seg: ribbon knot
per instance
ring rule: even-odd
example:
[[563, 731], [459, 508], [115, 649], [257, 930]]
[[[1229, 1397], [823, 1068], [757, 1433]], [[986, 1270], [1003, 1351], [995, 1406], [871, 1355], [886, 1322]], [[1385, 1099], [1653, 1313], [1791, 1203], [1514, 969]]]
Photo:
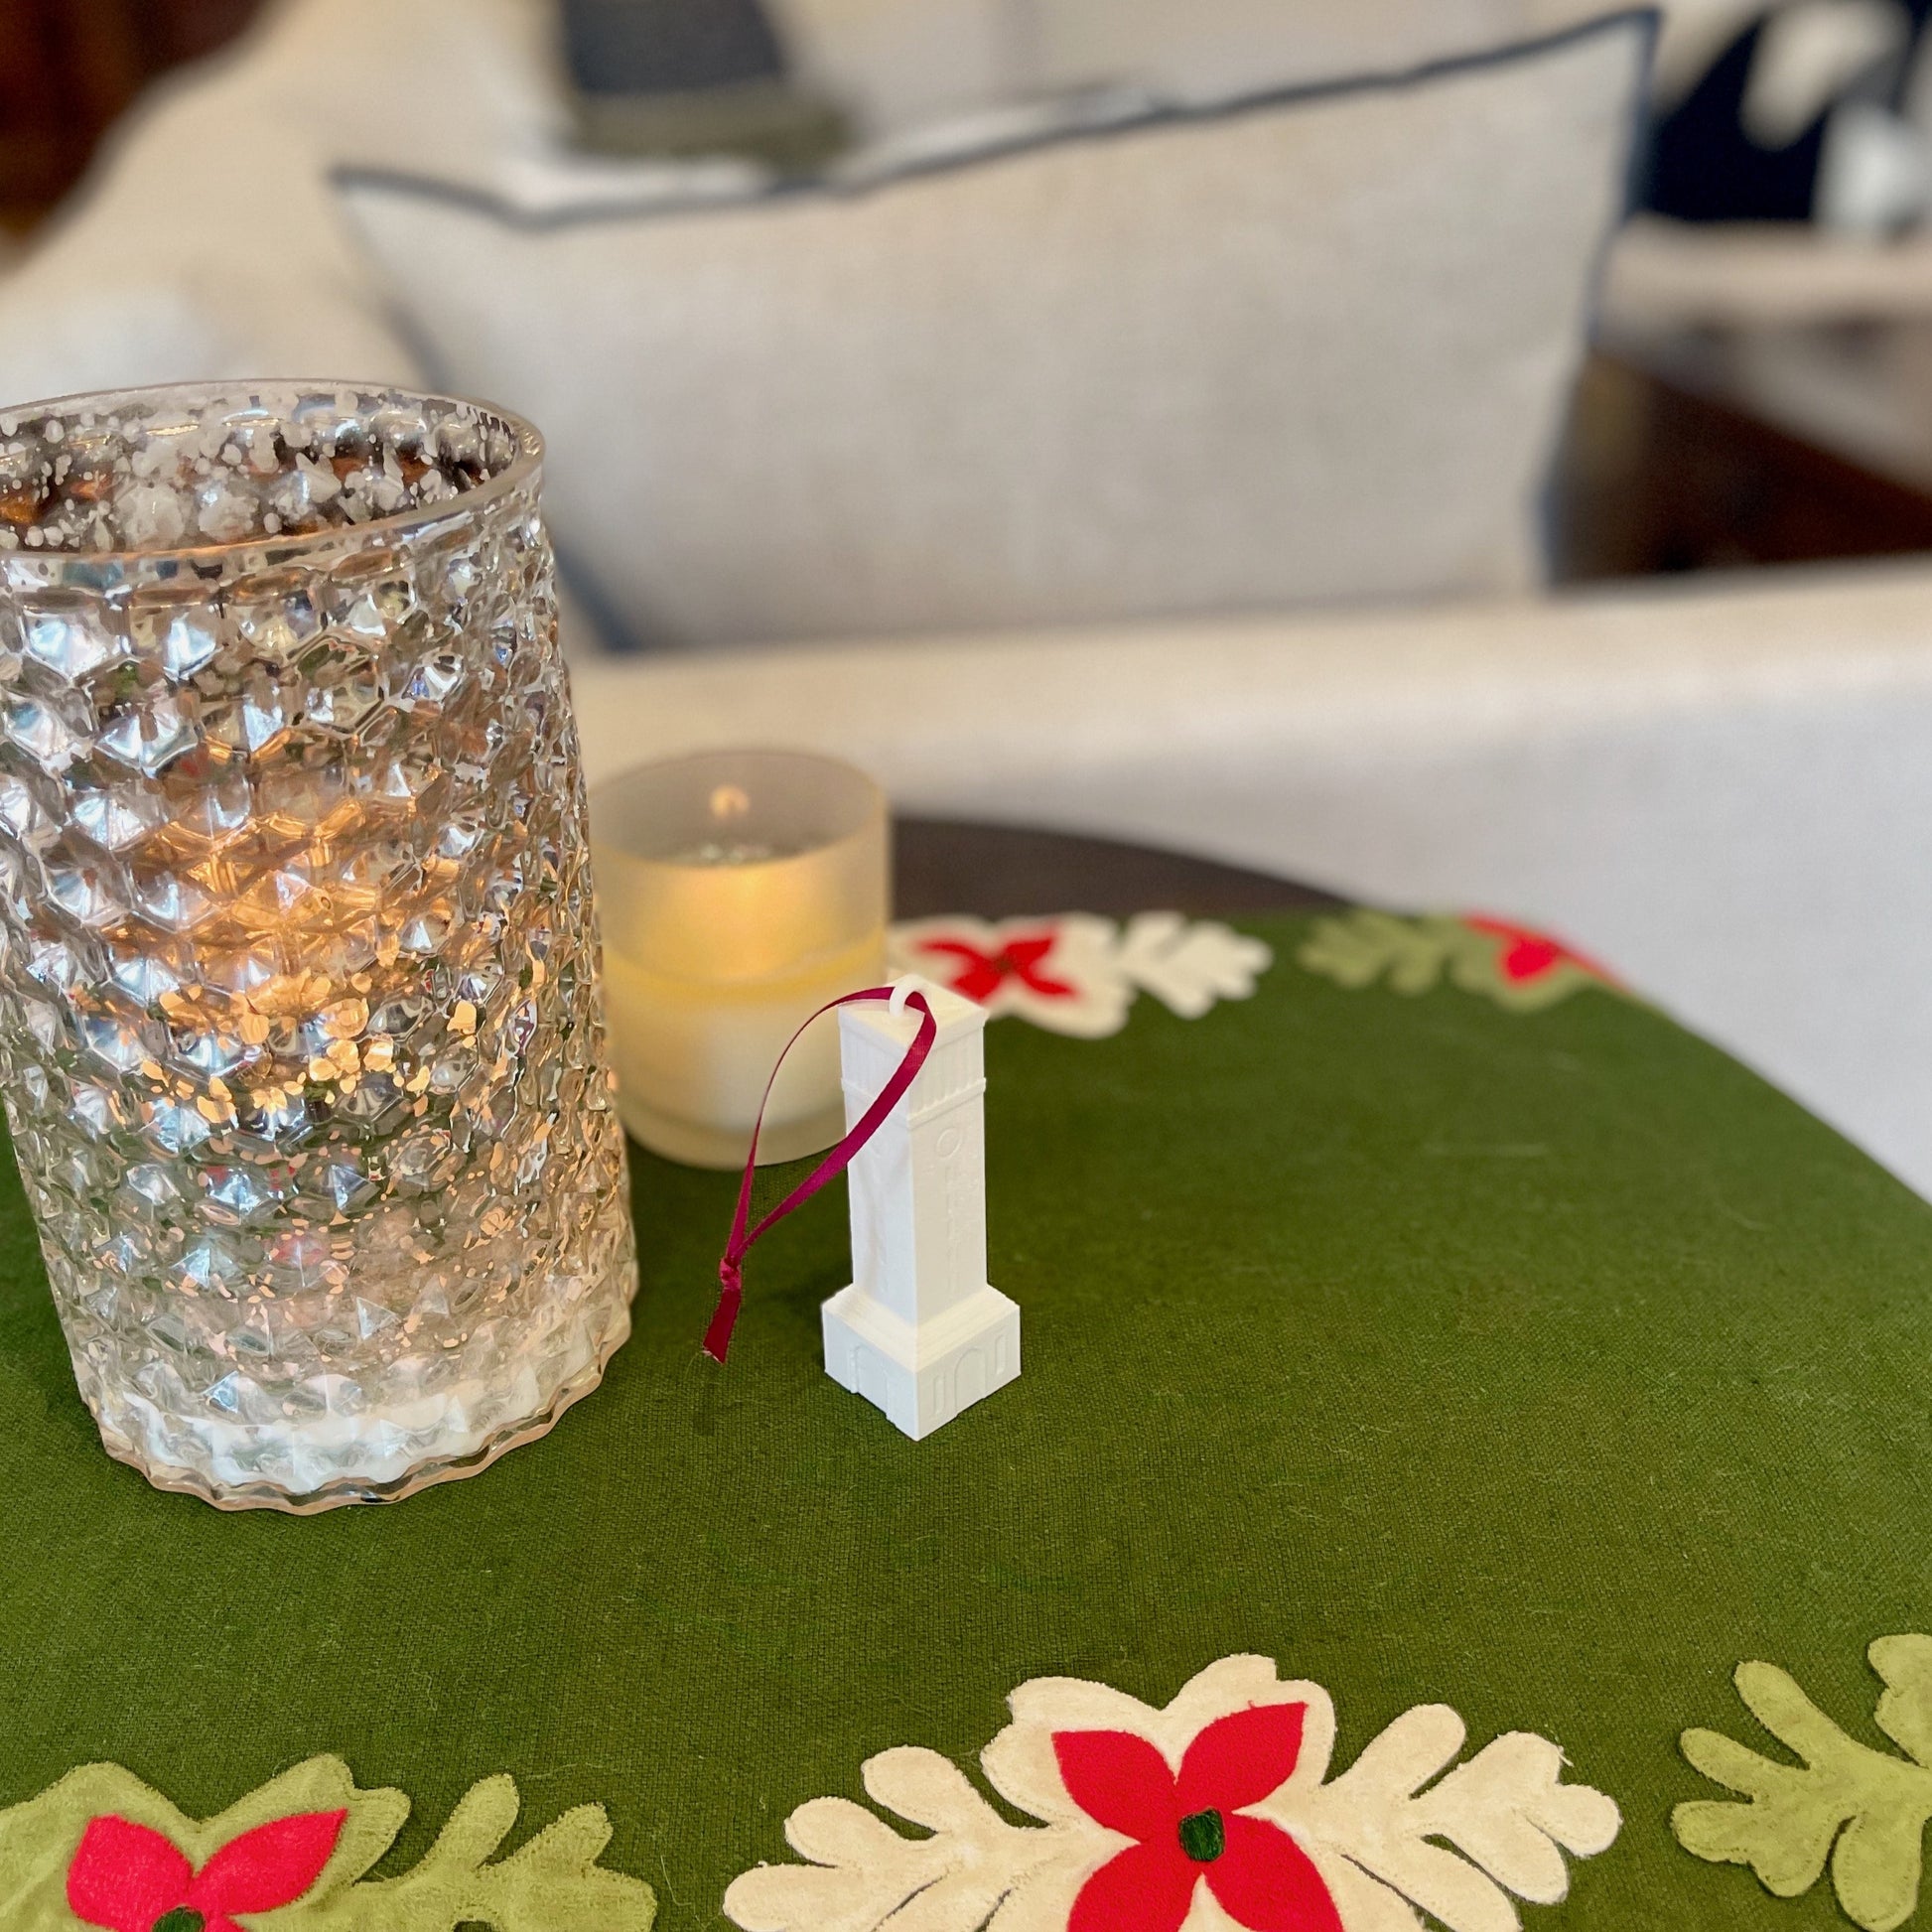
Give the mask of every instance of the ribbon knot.
[[726, 1360], [732, 1335], [743, 1304], [743, 1263], [728, 1252], [721, 1258], [718, 1271], [721, 1288], [719, 1299], [703, 1342], [704, 1351], [722, 1364]]

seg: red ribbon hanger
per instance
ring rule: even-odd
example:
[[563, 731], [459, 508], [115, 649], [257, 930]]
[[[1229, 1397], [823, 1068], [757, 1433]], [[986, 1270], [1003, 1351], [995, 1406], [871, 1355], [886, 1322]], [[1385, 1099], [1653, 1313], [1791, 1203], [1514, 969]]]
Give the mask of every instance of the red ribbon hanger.
[[[801, 1206], [841, 1173], [876, 1134], [910, 1087], [931, 1052], [939, 1026], [923, 994], [903, 987], [876, 987], [850, 994], [821, 1007], [793, 1034], [774, 1066], [761, 1101], [738, 1196], [728, 1244], [719, 1264], [720, 1298], [703, 1341], [704, 1352], [723, 1365], [743, 1303], [743, 1265], [749, 1249], [771, 1227]], [[754, 1225], [749, 1226], [759, 1132], [776, 1076], [792, 1046], [816, 1020], [845, 1005], [885, 1000], [897, 1011], [907, 1006], [921, 1016], [918, 1030], [899, 1064], [866, 1112], [804, 1180]]]

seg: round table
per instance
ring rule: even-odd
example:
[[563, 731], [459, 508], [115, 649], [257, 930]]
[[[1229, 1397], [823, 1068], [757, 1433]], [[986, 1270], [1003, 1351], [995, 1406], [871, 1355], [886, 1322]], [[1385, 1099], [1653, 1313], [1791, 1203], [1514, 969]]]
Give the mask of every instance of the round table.
[[380, 1510], [221, 1515], [107, 1458], [75, 1394], [12, 1164], [0, 1181], [0, 1918], [7, 1932], [623, 1932], [736, 1924], [752, 1932], [1263, 1932], [1901, 1926], [1919, 1909], [1918, 1838], [1932, 1805], [1932, 1211], [1813, 1118], [1552, 939], [1495, 920], [1364, 910], [1281, 881], [1100, 841], [908, 819], [898, 829], [899, 948], [949, 934], [990, 972], [986, 1043], [990, 1275], [1023, 1310], [1025, 1373], [918, 1443], [824, 1373], [819, 1307], [850, 1278], [845, 1218], [823, 1197], [756, 1248], [729, 1368], [700, 1355], [736, 1181], [631, 1154], [641, 1277], [632, 1334], [598, 1392], [487, 1471]]
[[1194, 915], [1227, 916], [1339, 904], [1334, 897], [1308, 885], [1184, 854], [1132, 843], [1031, 827], [899, 815], [894, 825], [894, 900], [901, 920], [962, 912], [991, 918], [1080, 910], [1122, 916], [1159, 906]]

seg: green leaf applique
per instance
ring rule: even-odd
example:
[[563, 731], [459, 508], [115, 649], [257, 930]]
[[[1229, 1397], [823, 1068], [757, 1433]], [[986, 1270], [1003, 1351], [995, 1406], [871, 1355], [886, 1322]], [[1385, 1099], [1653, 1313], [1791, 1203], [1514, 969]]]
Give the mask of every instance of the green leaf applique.
[[345, 1814], [333, 1851], [313, 1885], [290, 1904], [249, 1916], [250, 1932], [450, 1932], [476, 1924], [499, 1932], [650, 1932], [656, 1903], [649, 1885], [598, 1863], [612, 1831], [602, 1805], [584, 1805], [565, 1813], [508, 1858], [490, 1861], [516, 1821], [520, 1797], [507, 1774], [487, 1778], [471, 1787], [422, 1861], [397, 1876], [373, 1880], [366, 1875], [392, 1844], [411, 1807], [400, 1790], [357, 1788], [346, 1764], [329, 1755], [305, 1760], [210, 1820], [194, 1821], [130, 1772], [113, 1763], [81, 1766], [30, 1801], [0, 1812], [0, 1924], [10, 1932], [73, 1932], [83, 1921], [69, 1907], [69, 1872], [90, 1824], [108, 1818], [158, 1834], [198, 1870], [232, 1841], [275, 1821], [318, 1812]]
[[1297, 956], [1306, 969], [1355, 991], [1383, 982], [1394, 993], [1419, 997], [1446, 982], [1511, 1010], [1526, 1012], [1548, 1008], [1588, 987], [1619, 990], [1604, 969], [1550, 936], [1501, 920], [1473, 915], [1404, 917], [1370, 908], [1356, 908], [1318, 921]]
[[1910, 1634], [1878, 1638], [1866, 1655], [1886, 1688], [1875, 1705], [1875, 1722], [1909, 1756], [1901, 1757], [1854, 1739], [1814, 1705], [1790, 1675], [1767, 1662], [1744, 1662], [1734, 1672], [1739, 1695], [1758, 1722], [1802, 1761], [1796, 1766], [1765, 1757], [1724, 1734], [1698, 1727], [1683, 1732], [1684, 1756], [1703, 1775], [1743, 1796], [1744, 1801], [1701, 1800], [1682, 1803], [1672, 1812], [1671, 1827], [1681, 1846], [1702, 1860], [1749, 1864], [1767, 1890], [1780, 1897], [1797, 1896], [1817, 1882], [1830, 1859], [1832, 1881], [1842, 1910], [1866, 1932], [1889, 1932], [1912, 1916], [1920, 1890], [1923, 1831], [1932, 1814], [1932, 1636]]

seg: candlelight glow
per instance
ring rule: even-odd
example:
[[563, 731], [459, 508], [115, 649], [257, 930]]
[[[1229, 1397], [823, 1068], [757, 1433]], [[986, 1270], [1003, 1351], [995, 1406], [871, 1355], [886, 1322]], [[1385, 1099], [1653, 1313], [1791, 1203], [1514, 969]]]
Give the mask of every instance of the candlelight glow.
[[[664, 761], [601, 786], [591, 802], [605, 942], [605, 985], [621, 1113], [631, 1135], [670, 1158], [718, 1168], [743, 1164], [773, 1067], [794, 1032], [826, 1002], [879, 980], [883, 972], [888, 893], [884, 798], [864, 775], [831, 760], [790, 753], [727, 752]], [[815, 1023], [791, 1052], [771, 1088], [760, 1155], [771, 1162], [792, 1159], [832, 1143], [842, 1130], [836, 1026], [828, 1019]]]

